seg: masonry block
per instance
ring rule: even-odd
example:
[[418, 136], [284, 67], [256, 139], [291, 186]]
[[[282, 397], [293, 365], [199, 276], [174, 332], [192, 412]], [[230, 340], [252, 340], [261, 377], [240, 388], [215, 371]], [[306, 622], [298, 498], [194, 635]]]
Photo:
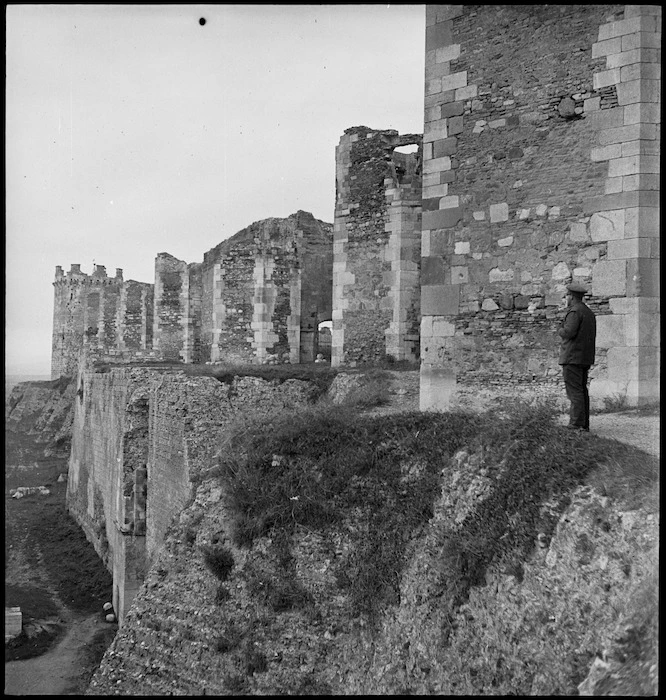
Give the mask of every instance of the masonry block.
[[507, 203], [496, 204], [490, 205], [490, 222], [495, 223], [509, 220], [508, 219], [509, 213], [509, 208]]
[[607, 68], [622, 68], [634, 64], [647, 63], [645, 64], [653, 63], [657, 64], [661, 62], [661, 55], [659, 49], [651, 48], [645, 48], [641, 47], [630, 50], [619, 51], [607, 56]]
[[467, 71], [461, 71], [442, 78], [442, 83], [441, 88], [442, 92], [467, 86]]
[[592, 282], [592, 294], [595, 296], [616, 296], [625, 295], [627, 290], [627, 265], [626, 261], [620, 260], [615, 261], [601, 261], [597, 262], [593, 269]]
[[661, 80], [656, 80], [641, 79], [620, 83], [617, 87], [617, 99], [620, 106], [642, 102], [650, 102], [659, 103], [661, 100]]
[[440, 285], [444, 283], [445, 279], [445, 271], [446, 271], [444, 259], [439, 256], [433, 256], [429, 257], [423, 257], [421, 260], [421, 285]]
[[429, 173], [443, 171], [451, 169], [451, 160], [449, 156], [444, 156], [439, 158], [434, 158], [429, 161], [424, 161], [423, 166], [424, 173]]
[[593, 89], [598, 90], [611, 85], [615, 85], [620, 82], [621, 73], [619, 68], [608, 70], [593, 74]]
[[421, 314], [440, 316], [455, 315], [459, 312], [460, 294], [460, 285], [437, 285], [429, 286], [423, 285], [421, 289]]
[[444, 318], [440, 318], [436, 316], [428, 317], [432, 319], [432, 335], [439, 337], [453, 337], [455, 334], [455, 324]]
[[623, 346], [627, 344], [625, 329], [626, 329], [626, 315], [618, 316], [610, 314], [611, 315], [597, 315], [596, 320], [597, 333], [596, 336], [596, 346], [600, 349], [606, 349], [621, 345]]
[[431, 230], [436, 229], [450, 228], [455, 226], [461, 219], [462, 213], [460, 207], [455, 207], [442, 210], [422, 212], [422, 223], [423, 227]]
[[639, 237], [659, 238], [660, 232], [660, 219], [658, 206], [637, 206], [632, 208], [628, 208], [625, 213], [625, 217], [624, 238]]
[[443, 21], [426, 27], [426, 46], [427, 50], [431, 50], [448, 45], [452, 43], [452, 30], [451, 21]]
[[656, 32], [638, 32], [634, 34], [626, 35], [622, 37], [622, 51], [628, 51], [639, 48], [652, 48], [659, 49], [661, 46], [661, 31]]
[[661, 123], [661, 105], [656, 103], [640, 103], [628, 105], [624, 108], [624, 121], [625, 125], [629, 125], [643, 122], [656, 124]]
[[598, 40], [601, 41], [639, 32], [656, 32], [660, 30], [660, 25], [657, 17], [653, 15], [644, 15], [608, 23], [600, 26], [599, 31]]
[[613, 260], [641, 258], [650, 258], [652, 238], [628, 238], [630, 239], [614, 240], [608, 241], [607, 256], [607, 260]]
[[439, 48], [436, 49], [436, 55], [435, 59], [437, 64], [440, 64], [445, 62], [449, 62], [456, 59], [460, 56], [460, 44], [450, 44], [450, 45]]

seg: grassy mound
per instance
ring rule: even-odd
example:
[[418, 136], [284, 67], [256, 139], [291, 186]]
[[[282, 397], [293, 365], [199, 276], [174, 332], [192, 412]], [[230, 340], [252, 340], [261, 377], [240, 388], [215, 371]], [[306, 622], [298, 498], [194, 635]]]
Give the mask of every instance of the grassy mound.
[[632, 456], [636, 451], [586, 433], [572, 432], [556, 424], [556, 410], [547, 404], [527, 405], [516, 402], [484, 414], [457, 412], [438, 414], [416, 412], [369, 417], [356, 407], [320, 404], [265, 420], [247, 420], [238, 425], [222, 451], [217, 471], [232, 514], [231, 535], [236, 546], [249, 546], [255, 538], [265, 535], [282, 538], [298, 525], [315, 530], [341, 524], [354, 511], [364, 521], [346, 571], [340, 578], [340, 587], [348, 589], [357, 611], [373, 615], [385, 605], [397, 601], [400, 578], [406, 562], [406, 544], [432, 516], [434, 502], [456, 465], [449, 458], [461, 448], [481, 455], [492, 484], [491, 492], [471, 510], [451, 541], [449, 555], [456, 563], [457, 580], [447, 582], [452, 598], [463, 602], [470, 587], [482, 583], [489, 566], [498, 562], [518, 575], [539, 534], [551, 535], [556, 519], [543, 523], [542, 507], [547, 501], [565, 508], [567, 495], [577, 485], [591, 479], [610, 494], [647, 498], [658, 473], [654, 464]]

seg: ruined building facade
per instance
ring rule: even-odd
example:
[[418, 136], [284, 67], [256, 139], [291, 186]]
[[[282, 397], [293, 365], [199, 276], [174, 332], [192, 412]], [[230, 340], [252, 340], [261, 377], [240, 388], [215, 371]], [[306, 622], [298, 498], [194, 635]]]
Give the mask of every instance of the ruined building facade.
[[239, 363], [288, 361], [293, 363], [314, 361], [319, 348], [319, 324], [332, 319], [332, 226], [316, 219], [307, 212], [300, 211], [289, 217], [256, 222], [204, 254], [203, 263], [188, 263], [162, 252], [155, 259], [155, 285], [122, 280], [122, 270], [118, 270], [115, 278], [108, 278], [103, 267], [98, 265], [91, 276], [81, 272], [78, 264], [65, 276], [58, 266], [55, 281], [52, 377], [76, 374], [82, 349], [90, 358], [116, 362], [129, 362], [143, 359], [188, 363], [223, 362]]
[[659, 383], [659, 200], [661, 7], [639, 5], [428, 5], [426, 12], [424, 135], [360, 127], [347, 128], [336, 150], [336, 195], [334, 229], [306, 213], [258, 222], [204, 254], [203, 263], [185, 263], [164, 252], [157, 255], [154, 286], [108, 278], [98, 270], [89, 278], [75, 266], [67, 276], [57, 271], [53, 356], [53, 376], [72, 371], [80, 345], [119, 359], [135, 356], [186, 362], [309, 362], [316, 357], [318, 324], [332, 318], [331, 365], [356, 366], [392, 358], [420, 364], [422, 409], [446, 409], [460, 384], [560, 382], [557, 333], [566, 285], [574, 280], [592, 291], [587, 300], [598, 319], [597, 357], [590, 375], [592, 397], [622, 395], [633, 405], [657, 399]]
[[[420, 288], [419, 283], [421, 212], [421, 135], [400, 135], [394, 130], [376, 131], [363, 126], [346, 129], [336, 150], [336, 198], [334, 236], [332, 365], [354, 365], [383, 360], [388, 356], [396, 360], [419, 361]], [[417, 146], [415, 153], [403, 153], [394, 149], [407, 146]]]

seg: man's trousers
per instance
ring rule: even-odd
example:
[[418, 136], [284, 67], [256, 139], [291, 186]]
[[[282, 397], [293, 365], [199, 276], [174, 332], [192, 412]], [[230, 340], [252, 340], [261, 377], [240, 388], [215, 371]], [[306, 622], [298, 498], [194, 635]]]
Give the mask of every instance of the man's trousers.
[[589, 398], [589, 394], [587, 386], [589, 366], [569, 364], [564, 364], [562, 367], [567, 397], [570, 401], [569, 422], [570, 427], [580, 428], [589, 431], [590, 403]]

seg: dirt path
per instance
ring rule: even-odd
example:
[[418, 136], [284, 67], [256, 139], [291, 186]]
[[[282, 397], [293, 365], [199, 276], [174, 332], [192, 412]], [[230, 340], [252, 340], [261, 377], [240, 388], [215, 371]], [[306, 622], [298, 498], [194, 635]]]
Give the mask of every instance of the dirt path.
[[100, 613], [84, 617], [78, 617], [69, 622], [66, 634], [54, 648], [41, 656], [35, 658], [5, 663], [5, 675], [4, 694], [16, 696], [23, 695], [81, 695], [84, 689], [80, 687], [82, 675], [84, 671], [85, 648], [92, 640], [98, 630], [106, 624], [100, 617]]

